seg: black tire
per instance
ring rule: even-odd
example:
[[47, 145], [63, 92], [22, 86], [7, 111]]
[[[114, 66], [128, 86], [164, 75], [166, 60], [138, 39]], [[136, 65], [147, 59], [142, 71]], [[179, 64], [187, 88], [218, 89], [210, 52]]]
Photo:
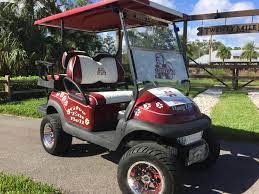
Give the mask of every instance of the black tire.
[[177, 184], [176, 183], [176, 165], [177, 161], [175, 156], [169, 154], [168, 149], [160, 145], [153, 143], [144, 143], [135, 146], [128, 150], [123, 156], [119, 163], [117, 177], [119, 186], [123, 194], [129, 194], [133, 193], [129, 186], [127, 178], [128, 178], [128, 171], [130, 170], [131, 166], [141, 161], [143, 162], [147, 162], [151, 164], [161, 173], [164, 178], [164, 186], [163, 194], [175, 194]]
[[209, 130], [205, 131], [204, 130], [203, 138], [206, 142], [208, 144], [209, 150], [208, 156], [207, 159], [199, 163], [194, 164], [190, 166], [191, 168], [196, 169], [206, 169], [214, 166], [216, 162], [220, 155], [220, 143], [217, 137], [210, 128]]
[[[44, 117], [41, 123], [40, 134], [41, 141], [44, 148], [47, 152], [53, 155], [61, 155], [67, 152], [71, 145], [72, 141], [72, 136], [68, 134], [63, 131], [60, 118], [58, 114], [51, 114]], [[46, 125], [52, 126], [51, 127], [53, 131], [53, 136], [54, 142], [52, 146], [47, 146], [45, 142], [44, 144], [44, 129]]]

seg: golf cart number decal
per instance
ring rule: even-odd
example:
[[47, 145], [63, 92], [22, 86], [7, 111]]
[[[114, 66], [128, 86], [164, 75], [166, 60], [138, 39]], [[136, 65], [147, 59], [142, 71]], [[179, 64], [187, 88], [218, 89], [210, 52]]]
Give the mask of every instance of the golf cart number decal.
[[181, 112], [189, 110], [192, 108], [192, 104], [183, 104], [185, 105], [181, 105], [173, 106], [172, 108], [174, 111]]

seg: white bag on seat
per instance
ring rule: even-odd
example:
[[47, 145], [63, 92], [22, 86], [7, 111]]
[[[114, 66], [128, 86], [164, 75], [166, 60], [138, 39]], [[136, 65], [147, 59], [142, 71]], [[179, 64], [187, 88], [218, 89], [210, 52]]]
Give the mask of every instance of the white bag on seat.
[[81, 84], [93, 84], [98, 82], [107, 83], [116, 83], [118, 80], [118, 73], [116, 61], [114, 58], [104, 58], [99, 61], [101, 62], [97, 62], [92, 59], [92, 58], [85, 56], [80, 55], [78, 56], [79, 58], [81, 67], [82, 77]]

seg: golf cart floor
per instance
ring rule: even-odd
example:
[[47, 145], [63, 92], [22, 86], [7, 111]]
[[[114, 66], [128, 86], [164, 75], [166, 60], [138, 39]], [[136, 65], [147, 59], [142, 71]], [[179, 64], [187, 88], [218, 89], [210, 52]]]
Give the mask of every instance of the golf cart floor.
[[97, 132], [93, 132], [93, 134], [105, 140], [106, 141], [107, 141], [112, 143], [115, 137], [116, 131], [117, 130], [114, 130], [110, 131], [105, 131]]

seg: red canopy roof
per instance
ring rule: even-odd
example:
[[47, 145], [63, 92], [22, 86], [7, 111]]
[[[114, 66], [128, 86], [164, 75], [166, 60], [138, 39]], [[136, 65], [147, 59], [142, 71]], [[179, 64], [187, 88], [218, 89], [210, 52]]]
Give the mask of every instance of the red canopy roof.
[[[119, 7], [123, 9], [129, 9], [134, 11], [138, 11], [156, 17], [171, 21], [178, 20], [183, 18], [183, 14], [176, 11], [168, 8], [156, 3], [151, 2], [148, 0], [102, 0], [102, 1], [78, 8], [77, 8], [47, 17], [39, 20], [35, 22], [35, 25], [42, 25], [47, 26], [56, 27], [60, 28], [61, 24], [61, 20], [63, 19], [65, 29], [71, 29], [87, 31], [106, 31], [120, 28], [120, 21], [118, 15], [112, 11], [112, 7]], [[134, 25], [141, 25], [136, 20]]]

